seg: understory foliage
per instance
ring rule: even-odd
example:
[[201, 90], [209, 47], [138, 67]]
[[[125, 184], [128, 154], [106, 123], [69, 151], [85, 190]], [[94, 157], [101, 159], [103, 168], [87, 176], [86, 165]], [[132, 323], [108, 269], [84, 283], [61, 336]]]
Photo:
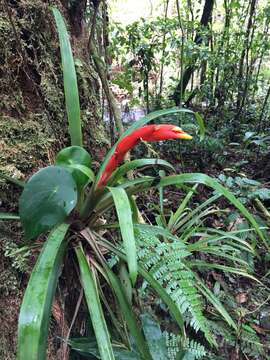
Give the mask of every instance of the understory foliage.
[[[18, 321], [17, 360], [45, 360], [47, 351], [51, 312], [62, 321], [63, 332], [59, 340], [59, 352], [62, 358], [84, 358], [108, 360], [165, 360], [228, 359], [235, 355], [256, 360], [267, 359], [269, 354], [269, 310], [265, 306], [268, 301], [269, 275], [268, 271], [270, 246], [268, 234], [270, 217], [266, 202], [270, 196], [267, 188], [233, 169], [227, 169], [219, 178], [202, 173], [182, 172], [178, 174], [173, 164], [157, 157], [158, 153], [145, 142], [171, 140], [176, 152], [183, 163], [183, 155], [196, 142], [200, 148], [208, 147], [210, 157], [218, 145], [204, 133], [210, 130], [198, 113], [182, 106], [188, 90], [183, 81], [180, 90], [180, 106], [150, 112], [127, 128], [111, 148], [96, 171], [96, 165], [84, 144], [82, 130], [85, 126], [81, 112], [77, 82], [77, 73], [74, 59], [64, 17], [57, 7], [52, 7], [52, 12], [58, 35], [62, 62], [63, 80], [70, 146], [62, 148], [46, 167], [39, 169], [25, 182], [13, 175], [1, 174], [1, 179], [20, 189], [13, 195], [18, 201], [19, 207], [10, 207], [11, 213], [0, 213], [0, 219], [7, 221], [12, 230], [20, 227], [26, 241], [20, 246], [10, 240], [12, 232], [3, 235], [1, 250], [14, 268], [22, 273], [29, 271], [29, 258], [35, 254], [36, 260], [22, 302]], [[147, 110], [151, 109], [149, 82], [149, 76], [156, 63], [152, 47], [140, 46], [140, 31], [135, 31], [139, 24], [134, 24], [128, 29], [133, 45], [134, 65], [140, 66], [143, 86], [143, 95]], [[195, 66], [199, 57], [207, 62], [204, 76], [210, 81], [211, 59], [202, 56], [201, 49], [205, 40], [192, 47], [188, 65]], [[147, 148], [155, 158], [131, 158], [122, 164], [128, 152], [139, 143]], [[182, 27], [183, 14], [178, 13], [170, 24], [173, 38], [177, 38], [176, 26]], [[0, 287], [1, 292], [6, 291], [14, 280], [14, 291], [19, 279], [3, 275], [4, 285]], [[231, 21], [241, 9], [244, 15], [243, 3], [231, 1]], [[261, 140], [254, 135], [246, 134], [246, 144], [232, 143], [236, 147], [249, 146]], [[193, 39], [187, 39], [177, 45], [186, 57]], [[159, 25], [160, 18], [149, 27], [145, 25], [147, 42]], [[154, 106], [164, 105], [162, 85]], [[197, 31], [195, 19], [192, 23], [184, 22], [185, 32], [192, 27], [193, 32]], [[194, 138], [190, 145], [179, 145], [179, 141], [191, 139], [189, 128]], [[207, 38], [214, 33], [207, 28], [199, 36]], [[203, 80], [196, 96], [203, 98]], [[98, 11], [99, 2], [91, 4], [91, 11]], [[169, 19], [165, 16], [164, 22], [166, 39]], [[70, 303], [73, 310], [71, 315], [64, 312]], [[163, 42], [158, 50], [167, 57]], [[213, 81], [213, 87], [222, 78], [220, 73]], [[97, 30], [93, 28], [93, 37], [99, 38]], [[255, 302], [248, 305], [249, 295]], [[253, 286], [260, 291], [251, 294]], [[258, 8], [265, 13], [267, 6]], [[259, 211], [253, 216], [255, 205]], [[261, 269], [257, 265], [259, 260], [263, 265]], [[247, 104], [242, 104], [241, 113]], [[251, 0], [249, 12], [254, 4]], [[192, 53], [195, 47], [199, 53]], [[185, 70], [182, 66], [181, 77]]]

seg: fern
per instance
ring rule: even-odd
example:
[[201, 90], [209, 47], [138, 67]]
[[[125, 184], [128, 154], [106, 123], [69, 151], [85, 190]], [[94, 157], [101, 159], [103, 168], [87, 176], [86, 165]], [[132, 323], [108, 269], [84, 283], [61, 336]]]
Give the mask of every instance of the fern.
[[[181, 313], [191, 320], [187, 321], [196, 331], [201, 330], [209, 342], [213, 344], [215, 343], [208, 328], [207, 321], [203, 314], [203, 308], [200, 295], [198, 293], [195, 284], [196, 281], [194, 273], [188, 268], [185, 262], [185, 258], [190, 255], [185, 246], [179, 239], [174, 238], [170, 233], [163, 229], [155, 226], [141, 225], [136, 225], [135, 232], [138, 249], [138, 257], [140, 262], [163, 287], [178, 307]], [[159, 240], [160, 235], [166, 237], [167, 242]]]
[[181, 359], [186, 360], [191, 360], [200, 359], [206, 356], [207, 352], [204, 346], [197, 342], [192, 339], [190, 339], [186, 338], [183, 342], [183, 339], [179, 336], [177, 336], [171, 333], [167, 333], [165, 334], [166, 340], [166, 344], [168, 352], [168, 360], [176, 360], [179, 353], [183, 354], [181, 358]]

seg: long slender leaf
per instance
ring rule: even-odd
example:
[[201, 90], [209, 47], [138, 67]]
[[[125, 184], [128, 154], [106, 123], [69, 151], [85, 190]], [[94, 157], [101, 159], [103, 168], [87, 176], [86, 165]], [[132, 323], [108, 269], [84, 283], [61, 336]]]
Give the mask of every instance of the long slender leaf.
[[225, 197], [230, 201], [230, 203], [234, 205], [251, 224], [254, 228], [264, 244], [267, 249], [270, 250], [270, 246], [264, 236], [259, 226], [254, 218], [246, 208], [229, 190], [222, 186], [219, 182], [212, 178], [204, 174], [198, 173], [192, 173], [188, 174], [185, 174], [170, 176], [162, 178], [157, 186], [166, 186], [185, 183], [199, 183], [204, 184], [212, 188]]
[[59, 274], [61, 269], [63, 256], [67, 243], [64, 239], [69, 226], [68, 224], [62, 224], [51, 232], [42, 250], [31, 275], [23, 300], [20, 312], [18, 330], [18, 349], [17, 360], [44, 360], [46, 357], [46, 347], [51, 307]]
[[82, 146], [82, 135], [80, 113], [80, 108], [79, 97], [75, 67], [69, 38], [65, 22], [60, 12], [57, 8], [53, 7], [52, 11], [54, 16], [57, 27], [59, 37], [62, 65], [63, 69], [64, 87], [66, 108], [68, 117], [69, 127], [69, 132], [71, 139], [71, 145]]
[[230, 315], [219, 300], [205, 285], [201, 280], [199, 276], [195, 275], [196, 277], [196, 286], [198, 289], [216, 309], [223, 317], [227, 322], [227, 323], [235, 329], [237, 329], [237, 326], [234, 321]]
[[138, 271], [137, 268], [137, 256], [133, 225], [132, 217], [132, 213], [129, 200], [127, 195], [124, 189], [120, 188], [108, 188], [112, 194], [116, 209], [117, 213], [122, 237], [125, 250], [127, 257], [127, 261], [130, 277], [133, 284], [134, 285], [136, 281]]
[[16, 214], [8, 213], [4, 213], [0, 212], [0, 220], [20, 220], [20, 216]]
[[[88, 358], [90, 354], [90, 356], [94, 356], [94, 358], [99, 359], [100, 359], [100, 357], [96, 340], [91, 338], [72, 338], [72, 339], [68, 341], [68, 342], [72, 349], [78, 352]], [[124, 348], [121, 348], [122, 344], [116, 343], [118, 344], [113, 344], [113, 348], [115, 359], [116, 360], [141, 360], [141, 358], [138, 353], [134, 351], [130, 351]]]
[[79, 264], [81, 280], [85, 295], [96, 338], [99, 350], [100, 355], [102, 360], [114, 360], [112, 345], [110, 339], [110, 337], [102, 309], [96, 285], [93, 274], [89, 267], [84, 253], [81, 247], [79, 245], [75, 250]]
[[194, 185], [192, 189], [187, 194], [174, 214], [171, 215], [168, 225], [169, 228], [171, 229], [173, 226], [178, 220], [182, 214], [186, 207], [189, 201], [195, 192], [197, 187], [197, 185]]
[[201, 260], [194, 260], [189, 262], [189, 267], [192, 268], [206, 269], [218, 269], [223, 271], [226, 272], [234, 273], [241, 276], [250, 278], [251, 279], [255, 281], [260, 282], [260, 281], [250, 274], [244, 269], [238, 268], [233, 267], [215, 263], [211, 263]]
[[107, 267], [106, 272], [112, 287], [114, 291], [120, 306], [121, 311], [127, 323], [130, 332], [133, 337], [139, 351], [145, 360], [152, 360], [147, 344], [137, 323], [132, 307], [127, 298], [123, 289], [120, 281], [111, 270]]

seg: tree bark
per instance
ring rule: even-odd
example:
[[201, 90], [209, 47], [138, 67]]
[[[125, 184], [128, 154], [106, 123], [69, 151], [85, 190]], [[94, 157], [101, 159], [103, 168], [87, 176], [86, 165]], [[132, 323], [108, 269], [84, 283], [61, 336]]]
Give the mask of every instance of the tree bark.
[[[238, 80], [238, 91], [236, 105], [237, 112], [235, 117], [235, 121], [239, 120], [242, 111], [246, 96], [246, 89], [247, 91], [244, 81], [243, 83], [244, 73], [244, 68], [245, 58], [248, 53], [250, 45], [250, 34], [254, 25], [255, 17], [255, 12], [257, 1], [258, 0], [250, 0], [249, 15], [247, 26], [244, 39], [244, 42], [241, 54], [239, 63]], [[248, 66], [248, 64], [245, 65]]]
[[[0, 75], [0, 171], [7, 175], [25, 180], [37, 170], [54, 163], [56, 154], [63, 146], [69, 146], [63, 89], [63, 81], [58, 36], [50, 7], [52, 0], [26, 0], [22, 1], [4, 0], [0, 2], [0, 36], [1, 40], [0, 55], [1, 62]], [[84, 138], [84, 146], [90, 151], [94, 158], [102, 159], [108, 143], [103, 124], [99, 115], [100, 111], [99, 86], [98, 77], [89, 58], [85, 33], [89, 32], [85, 20], [85, 11], [86, 1], [67, 1], [53, 0], [65, 18], [70, 36], [75, 59], [79, 59], [77, 68]], [[0, 300], [1, 314], [0, 359], [16, 359], [16, 339], [18, 314], [23, 292], [26, 285], [36, 252], [32, 253], [28, 263], [18, 271], [13, 265], [15, 258], [5, 256], [7, 249], [15, 249], [22, 244], [21, 227], [13, 224], [0, 224]], [[8, 184], [0, 178], [0, 212], [18, 212], [18, 198], [21, 191], [18, 187]], [[56, 337], [61, 338], [65, 336], [67, 317], [63, 323], [61, 318], [54, 315], [56, 322], [51, 323], [47, 359], [65, 359], [59, 355], [58, 349], [60, 342], [55, 341]], [[72, 4], [71, 9], [68, 4]]]

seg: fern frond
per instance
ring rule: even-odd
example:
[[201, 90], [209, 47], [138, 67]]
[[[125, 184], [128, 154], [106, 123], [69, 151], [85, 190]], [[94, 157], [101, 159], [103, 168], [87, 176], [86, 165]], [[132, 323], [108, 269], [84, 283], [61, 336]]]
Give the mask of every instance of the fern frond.
[[176, 360], [179, 353], [183, 353], [183, 355], [182, 359], [185, 360], [193, 360], [200, 359], [207, 355], [207, 352], [204, 346], [201, 344], [192, 339], [186, 338], [184, 341], [181, 337], [171, 333], [165, 333], [166, 342], [168, 353], [168, 360]]
[[[203, 308], [200, 296], [195, 286], [196, 280], [193, 271], [186, 266], [185, 262], [185, 258], [190, 255], [186, 248], [185, 244], [171, 235], [167, 237], [167, 233], [164, 229], [154, 226], [137, 225], [135, 228], [135, 233], [138, 250], [138, 257], [140, 262], [147, 270], [160, 284], [175, 303], [182, 314], [190, 318], [189, 324], [197, 331], [199, 330], [203, 332], [207, 340], [213, 345], [215, 342], [208, 328], [207, 321], [203, 314]], [[159, 236], [166, 236], [166, 242], [159, 239]]]

